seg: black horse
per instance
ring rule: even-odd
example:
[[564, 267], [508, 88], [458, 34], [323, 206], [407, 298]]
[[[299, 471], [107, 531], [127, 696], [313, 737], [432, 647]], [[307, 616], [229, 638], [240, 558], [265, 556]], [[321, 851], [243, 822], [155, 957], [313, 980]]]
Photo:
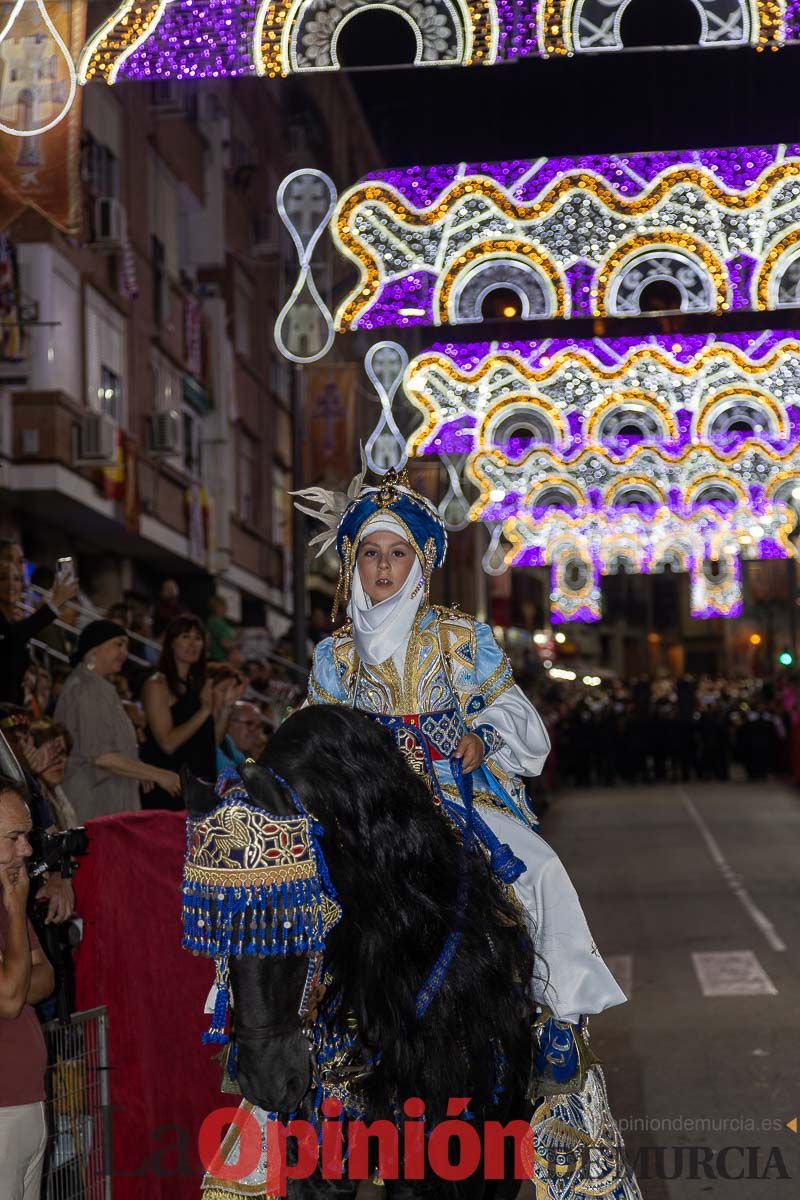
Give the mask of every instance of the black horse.
[[[493, 875], [481, 848], [465, 848], [422, 781], [406, 764], [386, 731], [366, 717], [345, 707], [317, 706], [298, 711], [271, 737], [261, 764], [247, 763], [240, 770], [251, 803], [280, 819], [298, 816], [294, 800], [275, 775], [288, 782], [305, 810], [323, 828], [322, 849], [343, 916], [328, 935], [325, 948], [325, 1011], [346, 1016], [370, 1065], [358, 1082], [367, 1120], [394, 1115], [407, 1097], [422, 1099], [430, 1126], [444, 1118], [450, 1097], [469, 1097], [469, 1109], [478, 1128], [490, 1117], [502, 1121], [529, 1116], [530, 1031], [535, 1009], [530, 988], [535, 962], [532, 936], [511, 894]], [[308, 956], [260, 957], [244, 954], [229, 959], [239, 1083], [244, 1096], [258, 1107], [283, 1114], [309, 1104], [313, 1065], [300, 1008], [308, 971]], [[220, 803], [207, 786], [187, 780], [187, 807], [195, 816]], [[431, 987], [431, 972], [455, 930], [460, 932], [455, 952]], [[487, 1194], [480, 1171], [458, 1191], [473, 1198]], [[433, 996], [422, 1014], [418, 1000], [426, 986]]]

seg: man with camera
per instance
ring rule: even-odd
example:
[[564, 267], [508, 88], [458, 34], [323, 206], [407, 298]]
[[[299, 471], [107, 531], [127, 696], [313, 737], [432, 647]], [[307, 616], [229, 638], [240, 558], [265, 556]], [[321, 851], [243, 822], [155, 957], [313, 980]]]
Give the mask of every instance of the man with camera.
[[43, 1162], [47, 1135], [44, 1106], [44, 1085], [47, 1056], [44, 1040], [33, 1006], [51, 994], [54, 984], [53, 970], [42, 951], [25, 913], [30, 883], [25, 859], [32, 853], [28, 838], [33, 824], [22, 788], [12, 780], [0, 778], [0, 1196], [5, 1200], [39, 1200]]

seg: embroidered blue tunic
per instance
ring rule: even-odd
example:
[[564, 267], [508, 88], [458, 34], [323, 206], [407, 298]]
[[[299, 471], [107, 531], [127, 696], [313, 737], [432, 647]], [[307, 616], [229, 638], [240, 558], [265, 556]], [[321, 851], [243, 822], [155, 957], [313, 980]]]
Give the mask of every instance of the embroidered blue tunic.
[[487, 751], [482, 767], [472, 774], [476, 802], [503, 810], [531, 829], [537, 824], [521, 778], [540, 774], [550, 747], [548, 736], [535, 709], [514, 682], [510, 665], [488, 626], [457, 610], [432, 607], [422, 610], [401, 653], [376, 667], [360, 661], [349, 624], [317, 646], [309, 687], [309, 703], [347, 704], [370, 714], [390, 726], [409, 763], [423, 777], [435, 773], [435, 783], [451, 798], [456, 792], [449, 759], [465, 731], [479, 734]]

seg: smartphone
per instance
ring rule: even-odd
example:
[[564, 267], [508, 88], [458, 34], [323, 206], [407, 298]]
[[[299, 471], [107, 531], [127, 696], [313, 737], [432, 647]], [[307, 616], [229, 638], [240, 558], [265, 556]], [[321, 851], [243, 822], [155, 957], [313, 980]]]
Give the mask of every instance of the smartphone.
[[60, 558], [57, 560], [55, 576], [58, 583], [72, 582], [75, 578], [74, 569], [74, 561], [73, 557], [69, 556]]

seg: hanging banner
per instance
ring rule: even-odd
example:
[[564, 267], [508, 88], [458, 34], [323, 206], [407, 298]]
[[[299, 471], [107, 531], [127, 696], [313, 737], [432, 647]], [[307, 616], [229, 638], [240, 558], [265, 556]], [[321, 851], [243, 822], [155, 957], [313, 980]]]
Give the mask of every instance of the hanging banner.
[[85, 38], [86, 0], [28, 0], [24, 3], [1, 1], [0, 6], [0, 219], [0, 230], [5, 228], [29, 207], [72, 236], [80, 233], [81, 217], [80, 169], [81, 89], [76, 88], [75, 61]]
[[304, 370], [305, 394], [303, 440], [303, 465], [304, 485], [319, 485], [339, 489], [346, 488], [353, 474], [353, 447], [355, 443], [355, 399], [358, 368], [355, 363], [325, 365], [316, 363]]
[[128, 433], [123, 433], [122, 440], [125, 468], [125, 476], [123, 502], [124, 520], [127, 529], [134, 533], [140, 533], [140, 501], [138, 483], [137, 445], [134, 439]]
[[125, 499], [126, 483], [126, 461], [123, 437], [121, 432], [117, 431], [115, 437], [115, 447], [114, 464], [102, 468], [102, 484], [101, 488], [104, 498], [117, 501]]

